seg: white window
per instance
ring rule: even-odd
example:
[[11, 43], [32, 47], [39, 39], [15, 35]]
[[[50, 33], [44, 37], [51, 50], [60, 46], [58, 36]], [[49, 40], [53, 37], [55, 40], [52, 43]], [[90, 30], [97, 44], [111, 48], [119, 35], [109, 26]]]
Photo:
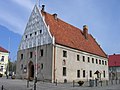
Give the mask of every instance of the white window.
[[2, 73], [3, 69], [3, 66], [1, 66], [0, 70]]
[[2, 56], [1, 61], [5, 62], [4, 61], [4, 56]]

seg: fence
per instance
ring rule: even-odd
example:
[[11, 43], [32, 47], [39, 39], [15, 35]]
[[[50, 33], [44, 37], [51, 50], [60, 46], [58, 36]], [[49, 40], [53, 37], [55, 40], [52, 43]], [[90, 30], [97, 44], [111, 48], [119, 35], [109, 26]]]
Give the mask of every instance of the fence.
[[[102, 86], [117, 85], [117, 84], [120, 84], [120, 79], [117, 80], [104, 80], [104, 81], [99, 81], [99, 80], [89, 80], [89, 81], [83, 81], [83, 82], [81, 82], [79, 81], [79, 82], [76, 82], [73, 80], [73, 87], [76, 87], [76, 86], [84, 86], [84, 87], [97, 87], [97, 86], [101, 86], [102, 87]], [[84, 83], [83, 82], [84, 82]], [[83, 84], [82, 83], [83, 83]]]
[[[118, 80], [111, 80], [107, 81], [109, 80], [103, 81], [95, 80], [83, 81], [79, 81], [79, 83], [76, 81], [74, 79], [72, 83], [66, 83], [68, 82], [64, 83], [59, 83], [56, 79], [55, 83], [50, 83], [52, 84], [49, 83], [50, 86], [51, 84], [51, 87], [57, 87], [55, 88], [60, 87], [67, 87], [67, 88], [71, 87], [75, 88], [73, 87], [80, 87], [78, 86], [87, 87], [102, 87], [114, 85], [120, 85], [120, 79]], [[24, 88], [31, 90], [38, 90], [36, 89], [43, 86], [46, 87], [44, 86], [49, 87], [47, 83], [44, 82], [44, 83], [39, 82], [37, 83], [36, 84], [33, 80], [33, 82], [29, 82], [27, 81], [25, 85], [27, 86]], [[0, 90], [11, 90], [9, 89], [5, 86], [5, 85], [1, 85], [0, 88]], [[37, 84], [37, 86], [35, 85]]]

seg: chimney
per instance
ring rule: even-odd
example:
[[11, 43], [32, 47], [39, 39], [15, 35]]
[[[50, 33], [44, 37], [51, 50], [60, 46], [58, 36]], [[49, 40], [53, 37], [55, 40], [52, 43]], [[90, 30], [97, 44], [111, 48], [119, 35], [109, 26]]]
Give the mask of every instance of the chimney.
[[88, 40], [88, 27], [89, 26], [85, 25], [83, 27], [83, 34], [86, 40], [87, 38]]
[[44, 11], [45, 7], [45, 5], [42, 5], [42, 11]]
[[55, 14], [57, 13], [53, 14], [55, 20], [57, 20], [57, 14]]

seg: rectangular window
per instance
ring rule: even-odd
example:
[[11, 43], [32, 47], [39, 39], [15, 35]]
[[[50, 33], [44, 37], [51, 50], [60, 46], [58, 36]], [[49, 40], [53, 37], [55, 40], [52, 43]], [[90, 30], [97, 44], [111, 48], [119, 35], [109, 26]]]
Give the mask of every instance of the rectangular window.
[[35, 35], [37, 35], [37, 32], [35, 32]]
[[102, 65], [104, 65], [104, 60], [102, 60]]
[[80, 70], [77, 70], [77, 78], [80, 78]]
[[96, 64], [98, 64], [98, 59], [96, 59]]
[[30, 53], [30, 58], [32, 58], [33, 57], [33, 53], [31, 51]]
[[0, 71], [3, 72], [3, 66], [1, 66]]
[[83, 56], [83, 62], [85, 62], [85, 56]]
[[83, 70], [83, 77], [85, 77], [85, 70]]
[[105, 61], [105, 65], [107, 65], [107, 61]]
[[21, 61], [23, 58], [23, 54], [21, 54]]
[[24, 37], [27, 38], [27, 35]]
[[92, 63], [94, 63], [94, 58], [92, 58]]
[[63, 76], [66, 76], [66, 67], [63, 67]]
[[1, 61], [5, 62], [4, 61], [4, 56], [2, 56]]
[[32, 34], [30, 34], [30, 37], [32, 37]]
[[42, 30], [40, 30], [40, 35], [42, 32]]
[[90, 62], [90, 57], [88, 57], [88, 62]]
[[79, 55], [77, 55], [77, 61], [81, 61], [79, 59]]
[[92, 77], [92, 71], [90, 71], [90, 77]]
[[41, 49], [40, 52], [40, 56], [43, 56], [43, 49]]
[[63, 57], [67, 57], [67, 51], [63, 51]]
[[103, 76], [105, 79], [105, 71], [103, 71]]
[[101, 64], [101, 60], [99, 60], [99, 64]]
[[41, 63], [41, 69], [43, 69], [43, 63]]

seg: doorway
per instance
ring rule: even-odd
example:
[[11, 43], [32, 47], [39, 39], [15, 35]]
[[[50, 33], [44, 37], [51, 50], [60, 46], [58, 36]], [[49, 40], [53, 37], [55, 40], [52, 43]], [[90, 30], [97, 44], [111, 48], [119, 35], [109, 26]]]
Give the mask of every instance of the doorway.
[[28, 66], [29, 68], [28, 78], [29, 80], [33, 80], [34, 78], [34, 65], [32, 61], [30, 61]]

